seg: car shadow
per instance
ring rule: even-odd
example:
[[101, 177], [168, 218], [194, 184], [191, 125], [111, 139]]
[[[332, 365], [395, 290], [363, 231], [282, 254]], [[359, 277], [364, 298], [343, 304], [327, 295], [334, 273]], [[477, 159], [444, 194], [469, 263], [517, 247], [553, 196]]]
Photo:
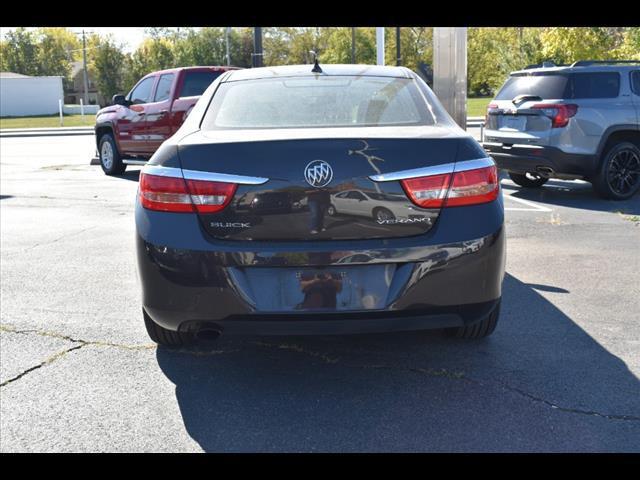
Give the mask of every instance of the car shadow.
[[574, 208], [607, 212], [619, 212], [632, 215], [640, 214], [640, 193], [628, 200], [620, 201], [601, 199], [593, 190], [592, 185], [586, 182], [554, 180], [548, 181], [543, 187], [534, 189], [521, 187], [510, 183], [502, 182], [502, 188], [510, 192], [510, 196], [540, 203]]
[[127, 170], [122, 174], [115, 177], [113, 178], [118, 178], [126, 180], [135, 181], [139, 181], [140, 169], [136, 170]]
[[157, 361], [163, 373], [174, 383], [177, 400], [187, 433], [206, 451], [628, 451], [640, 450], [640, 382], [623, 361], [605, 349], [590, 335], [528, 285], [509, 275], [505, 277], [501, 320], [493, 336], [483, 340], [457, 340], [436, 331], [370, 335], [306, 337], [223, 337], [209, 347], [186, 351], [157, 348]]

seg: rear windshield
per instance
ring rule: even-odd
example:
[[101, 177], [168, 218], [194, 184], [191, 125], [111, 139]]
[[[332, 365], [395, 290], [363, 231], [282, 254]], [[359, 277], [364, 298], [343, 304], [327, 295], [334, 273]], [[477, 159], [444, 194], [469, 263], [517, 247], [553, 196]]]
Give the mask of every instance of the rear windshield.
[[223, 73], [222, 71], [195, 71], [186, 73], [179, 97], [200, 96], [213, 81]]
[[617, 72], [592, 72], [590, 73], [556, 74], [514, 75], [509, 78], [496, 96], [496, 100], [511, 100], [520, 95], [535, 95], [545, 99], [577, 99], [600, 98], [616, 98], [619, 92], [620, 77]]
[[244, 129], [342, 127], [434, 125], [434, 119], [424, 98], [412, 79], [383, 77], [347, 76], [317, 76], [307, 77], [272, 78], [223, 83], [219, 87], [203, 120], [202, 128], [206, 130], [223, 129]]

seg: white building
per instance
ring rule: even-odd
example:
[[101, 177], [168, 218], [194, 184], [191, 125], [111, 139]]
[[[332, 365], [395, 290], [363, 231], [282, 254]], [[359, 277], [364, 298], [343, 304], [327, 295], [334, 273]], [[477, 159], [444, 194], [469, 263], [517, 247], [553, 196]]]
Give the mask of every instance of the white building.
[[47, 115], [59, 113], [59, 101], [64, 98], [62, 76], [29, 76], [8, 72], [0, 72], [0, 116], [24, 116]]

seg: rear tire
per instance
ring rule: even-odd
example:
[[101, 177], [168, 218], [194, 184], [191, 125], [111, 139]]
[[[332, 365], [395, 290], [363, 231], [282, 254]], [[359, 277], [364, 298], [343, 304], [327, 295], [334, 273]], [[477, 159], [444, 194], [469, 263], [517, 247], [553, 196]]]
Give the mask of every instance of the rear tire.
[[149, 316], [143, 308], [143, 314], [145, 326], [149, 337], [157, 344], [169, 347], [183, 347], [191, 345], [194, 341], [194, 336], [189, 333], [172, 331], [164, 328], [155, 323]]
[[327, 214], [330, 216], [335, 216], [337, 212], [334, 205], [331, 204], [327, 209]]
[[449, 329], [447, 329], [447, 333], [456, 338], [471, 339], [477, 339], [484, 338], [492, 334], [496, 327], [499, 318], [501, 301], [500, 300], [489, 316], [480, 321], [467, 326]]
[[592, 184], [597, 194], [603, 198], [617, 200], [627, 200], [640, 191], [640, 148], [636, 145], [628, 141], [621, 141], [613, 145], [604, 152], [598, 173], [593, 179]]
[[543, 186], [548, 180], [548, 178], [543, 177], [535, 173], [529, 172], [525, 174], [520, 174], [509, 172], [507, 173], [513, 182], [523, 187], [528, 188], [539, 188]]
[[110, 133], [105, 133], [100, 139], [98, 152], [101, 166], [106, 175], [120, 175], [125, 172], [127, 165], [122, 162], [122, 158], [117, 148], [113, 135]]

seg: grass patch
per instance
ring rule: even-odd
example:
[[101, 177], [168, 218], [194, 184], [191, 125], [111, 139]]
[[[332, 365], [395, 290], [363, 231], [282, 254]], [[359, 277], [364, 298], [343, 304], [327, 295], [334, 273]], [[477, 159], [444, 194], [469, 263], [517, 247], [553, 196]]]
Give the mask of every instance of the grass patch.
[[486, 112], [486, 108], [492, 99], [492, 97], [481, 97], [477, 98], [467, 98], [467, 117], [474, 117], [485, 116]]
[[[11, 128], [54, 128], [61, 127], [60, 122], [59, 115], [44, 116], [22, 117], [4, 117], [0, 118], [0, 129]], [[95, 114], [85, 114], [83, 121], [82, 115], [63, 115], [63, 127], [91, 126], [95, 125]]]

